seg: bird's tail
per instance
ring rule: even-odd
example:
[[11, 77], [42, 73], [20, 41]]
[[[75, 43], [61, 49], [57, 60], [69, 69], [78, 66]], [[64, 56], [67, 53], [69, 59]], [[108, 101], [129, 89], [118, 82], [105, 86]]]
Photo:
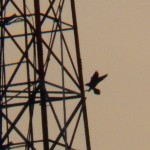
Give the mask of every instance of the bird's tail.
[[95, 88], [96, 89], [93, 89], [95, 94], [100, 95], [100, 90]]

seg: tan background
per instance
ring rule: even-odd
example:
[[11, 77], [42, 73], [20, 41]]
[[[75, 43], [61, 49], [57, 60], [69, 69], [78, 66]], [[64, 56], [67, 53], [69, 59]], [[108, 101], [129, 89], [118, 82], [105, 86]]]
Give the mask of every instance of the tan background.
[[82, 49], [83, 69], [85, 82], [87, 82], [96, 69], [102, 75], [108, 72], [109, 76], [99, 87], [102, 93], [100, 96], [95, 96], [92, 92], [86, 94], [87, 98], [87, 104], [92, 148], [92, 150], [149, 150], [150, 148], [150, 104], [150, 68], [149, 64], [150, 52], [150, 0], [76, 0], [80, 41], [81, 51]]
[[150, 52], [150, 0], [75, 0], [76, 2], [80, 41], [82, 57], [84, 78], [85, 82], [89, 81], [91, 76], [97, 69], [101, 75], [107, 73], [110, 75], [99, 86], [102, 92], [100, 96], [95, 95], [91, 92], [86, 94], [89, 123], [91, 140], [92, 150], [150, 150], [150, 91], [149, 93], [150, 85], [150, 68], [149, 64]]

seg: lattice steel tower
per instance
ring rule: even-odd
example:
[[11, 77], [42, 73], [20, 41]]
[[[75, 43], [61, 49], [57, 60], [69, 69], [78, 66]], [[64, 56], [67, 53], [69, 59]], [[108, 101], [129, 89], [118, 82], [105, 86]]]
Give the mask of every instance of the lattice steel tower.
[[71, 150], [75, 149], [80, 150], [91, 150], [90, 143], [89, 132], [87, 116], [86, 103], [84, 88], [81, 59], [77, 26], [75, 4], [74, 0], [0, 0], [0, 82], [0, 149], [31, 150], [54, 150], [62, 150], [60, 149]]

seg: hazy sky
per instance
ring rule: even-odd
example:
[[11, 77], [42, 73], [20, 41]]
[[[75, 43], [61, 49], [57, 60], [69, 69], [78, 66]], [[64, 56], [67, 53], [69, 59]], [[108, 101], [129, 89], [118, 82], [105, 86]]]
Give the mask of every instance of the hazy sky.
[[108, 77], [98, 86], [101, 90], [101, 95], [99, 96], [92, 94], [94, 92], [86, 93], [91, 142], [92, 150], [150, 150], [150, 116], [149, 118], [150, 110], [150, 68], [149, 64], [150, 52], [150, 0], [75, 0], [76, 4], [78, 21], [79, 35], [82, 58], [84, 79], [85, 83], [89, 81], [93, 73], [98, 69], [100, 76], [108, 72]]
[[141, 150], [145, 149], [146, 150], [150, 149], [150, 116], [149, 118], [150, 110], [150, 68], [149, 64], [150, 52], [150, 1], [148, 0], [94, 0], [76, 0], [80, 40], [80, 44], [82, 52], [83, 68], [85, 82], [87, 82], [95, 70], [98, 70], [101, 75], [108, 73], [109, 75], [107, 79], [99, 86], [102, 94], [98, 97], [91, 92], [86, 94], [91, 139], [92, 149], [95, 150]]

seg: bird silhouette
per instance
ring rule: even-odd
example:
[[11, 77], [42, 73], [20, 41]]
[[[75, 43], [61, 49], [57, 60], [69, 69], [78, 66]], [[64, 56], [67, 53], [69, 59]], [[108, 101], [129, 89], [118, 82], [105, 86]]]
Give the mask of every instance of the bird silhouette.
[[89, 89], [86, 91], [90, 91], [93, 90], [95, 94], [99, 95], [100, 94], [100, 90], [96, 88], [97, 84], [107, 77], [109, 75], [106, 74], [102, 76], [99, 77], [99, 75], [97, 71], [96, 71], [91, 78], [90, 82], [84, 85], [89, 86]]

